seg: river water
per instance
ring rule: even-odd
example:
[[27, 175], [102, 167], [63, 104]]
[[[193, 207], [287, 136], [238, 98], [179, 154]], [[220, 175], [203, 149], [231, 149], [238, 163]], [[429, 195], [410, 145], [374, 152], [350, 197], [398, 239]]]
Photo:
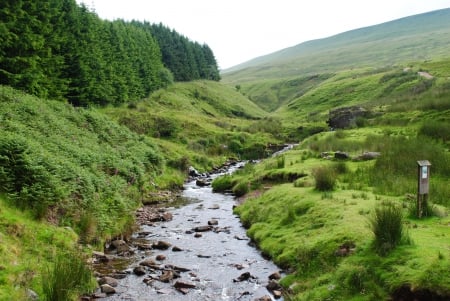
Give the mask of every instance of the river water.
[[[254, 300], [266, 295], [274, 298], [266, 288], [270, 275], [280, 270], [272, 262], [263, 258], [261, 254], [250, 242], [238, 217], [232, 213], [232, 209], [236, 202], [232, 195], [219, 193], [213, 193], [210, 186], [199, 187], [194, 180], [185, 184], [182, 196], [185, 201], [184, 205], [177, 208], [167, 208], [174, 218], [170, 221], [158, 222], [150, 226], [142, 226], [140, 232], [148, 233], [145, 239], [150, 243], [162, 241], [172, 244], [168, 250], [156, 250], [138, 251], [137, 255], [133, 261], [129, 264], [127, 277], [120, 280], [115, 293], [101, 300], [130, 300], [135, 301], [158, 300]], [[137, 276], [132, 272], [133, 268], [138, 265], [140, 261], [147, 259], [154, 259], [158, 255], [165, 255], [165, 260], [156, 262], [162, 266], [166, 264], [184, 268], [190, 270], [179, 273], [180, 278], [165, 283], [157, 280], [157, 274], [147, 285], [143, 280], [149, 275]], [[174, 288], [175, 281], [181, 281], [195, 285], [196, 287], [187, 289], [182, 293]], [[193, 228], [207, 226], [210, 221], [217, 221], [217, 225], [212, 226], [217, 231], [193, 232]], [[173, 252], [173, 246], [178, 247], [181, 251]], [[243, 275], [247, 275], [243, 281]]]

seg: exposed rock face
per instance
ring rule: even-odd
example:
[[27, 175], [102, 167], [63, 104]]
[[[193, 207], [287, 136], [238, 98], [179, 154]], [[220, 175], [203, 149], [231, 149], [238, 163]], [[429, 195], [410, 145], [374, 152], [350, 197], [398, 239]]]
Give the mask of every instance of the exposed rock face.
[[338, 152], [335, 152], [334, 157], [335, 159], [339, 159], [343, 160], [351, 158], [350, 157], [348, 153], [340, 151], [336, 151]]
[[352, 127], [356, 126], [356, 121], [358, 117], [366, 117], [369, 113], [367, 110], [359, 106], [352, 106], [350, 107], [346, 107], [338, 108], [329, 112], [329, 118], [327, 122], [330, 127], [334, 129], [340, 129]]
[[373, 160], [379, 157], [382, 154], [379, 152], [364, 152], [364, 153], [354, 158], [354, 160], [358, 161], [362, 161]]

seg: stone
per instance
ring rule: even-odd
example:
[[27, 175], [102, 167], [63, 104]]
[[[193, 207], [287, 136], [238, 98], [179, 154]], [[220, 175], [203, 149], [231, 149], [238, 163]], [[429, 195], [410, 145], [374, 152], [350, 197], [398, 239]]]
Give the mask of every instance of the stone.
[[160, 281], [163, 282], [167, 283], [171, 280], [174, 279], [174, 271], [172, 270], [167, 270], [165, 271], [164, 271], [162, 275], [159, 278]]
[[116, 292], [115, 288], [107, 284], [104, 284], [100, 286], [102, 292], [108, 294], [112, 294], [116, 293]]
[[96, 262], [103, 263], [109, 262], [110, 260], [110, 258], [102, 252], [93, 251], [92, 255]]
[[206, 255], [198, 254], [197, 257], [200, 258], [211, 258], [211, 256], [210, 255]]
[[175, 246], [172, 247], [172, 252], [180, 252], [184, 250], [179, 247]]
[[189, 293], [189, 290], [187, 288], [183, 288], [179, 287], [181, 288], [176, 288], [178, 291], [185, 295]]
[[197, 177], [201, 175], [200, 174], [194, 167], [190, 166], [188, 170], [188, 172], [189, 176], [193, 177]]
[[196, 288], [196, 285], [193, 283], [191, 283], [183, 281], [176, 281], [176, 284], [175, 282], [174, 287], [178, 289], [179, 288]]
[[208, 225], [209, 226], [199, 226], [194, 228], [193, 231], [198, 232], [204, 232], [211, 231], [212, 229], [212, 227]]
[[190, 271], [190, 269], [178, 266], [170, 265], [166, 265], [166, 268], [171, 269], [177, 272], [186, 272]]
[[122, 253], [130, 251], [130, 248], [125, 241], [121, 240], [115, 240], [111, 242], [110, 248], [117, 250], [118, 253]]
[[142, 276], [146, 274], [145, 268], [142, 266], [138, 266], [133, 269], [133, 273], [138, 276]]
[[350, 157], [348, 153], [340, 151], [336, 151], [334, 154], [334, 158], [337, 159], [349, 159]]
[[239, 282], [246, 281], [250, 279], [254, 279], [256, 278], [249, 273], [250, 272], [244, 272], [246, 273], [242, 273], [237, 279], [233, 279], [233, 282]]
[[365, 117], [371, 114], [367, 110], [359, 106], [352, 106], [348, 107], [343, 107], [335, 109], [329, 112], [329, 118], [327, 121], [328, 125], [333, 129], [342, 129], [344, 128], [355, 127], [357, 122], [356, 122], [358, 118]]
[[103, 277], [98, 280], [98, 284], [100, 285], [107, 284], [113, 287], [117, 287], [118, 286], [118, 282], [117, 279], [110, 277], [107, 276]]
[[354, 158], [354, 160], [359, 161], [364, 161], [373, 160], [379, 157], [382, 154], [379, 152], [364, 152], [364, 153]]
[[[166, 260], [166, 256], [162, 254], [158, 254], [160, 255], [157, 255], [155, 259], [159, 261], [163, 261]], [[173, 248], [172, 249], [173, 251]]]
[[153, 249], [153, 245], [152, 244], [140, 243], [135, 243], [135, 246], [140, 250], [149, 250]]
[[142, 261], [139, 263], [140, 266], [153, 267], [157, 265], [156, 262], [151, 259], [147, 259]]
[[278, 272], [275, 272], [270, 275], [269, 276], [269, 280], [277, 280], [281, 279], [281, 275], [280, 272], [276, 271]]
[[92, 294], [92, 298], [95, 299], [99, 299], [108, 297], [107, 296], [107, 294], [102, 292], [96, 292]]
[[158, 241], [157, 243], [153, 244], [153, 248], [156, 249], [163, 250], [167, 250], [171, 245], [170, 243], [163, 241]]
[[209, 185], [209, 182], [207, 180], [203, 179], [197, 179], [196, 181], [196, 185], [200, 187], [204, 187]]
[[208, 221], [208, 225], [212, 226], [217, 225], [218, 225], [218, 220], [214, 219]]
[[170, 221], [174, 218], [173, 217], [172, 213], [168, 212], [164, 212], [161, 217], [162, 221]]
[[280, 284], [275, 280], [270, 280], [268, 284], [266, 286], [267, 289], [272, 292], [273, 291], [278, 290], [282, 290], [282, 288]]
[[275, 299], [280, 299], [282, 296], [282, 292], [279, 290], [276, 290], [272, 291], [272, 293]]

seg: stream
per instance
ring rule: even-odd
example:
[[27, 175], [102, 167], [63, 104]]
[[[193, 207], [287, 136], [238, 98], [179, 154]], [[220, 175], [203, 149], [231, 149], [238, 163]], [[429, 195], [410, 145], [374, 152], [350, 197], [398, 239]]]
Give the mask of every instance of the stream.
[[[280, 275], [278, 267], [261, 255], [246, 235], [246, 230], [232, 210], [237, 201], [231, 194], [213, 193], [210, 185], [198, 185], [195, 179], [185, 183], [181, 198], [183, 204], [162, 209], [167, 219], [142, 226], [132, 237], [141, 247], [133, 248], [132, 256], [122, 260], [122, 270], [115, 275], [122, 275], [116, 284], [114, 294], [109, 294], [100, 300], [128, 300], [132, 301], [161, 300], [275, 300], [274, 294], [265, 287]], [[243, 162], [230, 166], [226, 172], [232, 172], [243, 165]], [[209, 182], [221, 173], [217, 173], [201, 179]], [[136, 267], [144, 270], [140, 273], [135, 272]], [[108, 261], [107, 266], [111, 267], [112, 263]], [[143, 261], [150, 263], [142, 266]], [[141, 246], [151, 246], [146, 248]]]

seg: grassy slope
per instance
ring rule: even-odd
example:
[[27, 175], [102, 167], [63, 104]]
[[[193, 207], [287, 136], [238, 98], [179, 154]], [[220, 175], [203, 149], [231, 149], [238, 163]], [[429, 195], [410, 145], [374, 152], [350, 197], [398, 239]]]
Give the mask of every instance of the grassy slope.
[[[235, 187], [252, 187], [246, 201], [236, 211], [248, 228], [248, 232], [265, 253], [290, 272], [282, 281], [286, 288], [291, 288], [291, 300], [383, 300], [404, 284], [415, 290], [426, 289], [448, 296], [450, 292], [449, 216], [448, 160], [450, 117], [450, 60], [443, 50], [449, 43], [448, 25], [444, 30], [441, 22], [448, 22], [449, 18], [434, 23], [429, 17], [448, 16], [450, 9], [417, 17], [413, 17], [343, 34], [327, 39], [305, 43], [256, 60], [223, 76], [225, 82], [240, 87], [240, 91], [283, 122], [287, 136], [297, 141], [314, 132], [329, 129], [326, 123], [331, 109], [358, 104], [374, 112], [354, 129], [317, 134], [306, 140], [295, 150], [285, 154], [285, 166], [277, 169], [278, 159], [269, 160], [227, 180]], [[321, 166], [335, 165], [328, 160], [319, 159], [321, 152], [345, 151], [354, 156], [366, 151], [392, 152], [395, 147], [399, 157], [391, 157], [395, 161], [408, 158], [388, 171], [385, 166], [381, 175], [389, 180], [380, 185], [382, 178], [376, 178], [373, 166], [375, 162], [347, 162], [345, 172], [336, 176], [338, 180], [337, 188], [331, 192], [320, 193], [314, 189], [313, 170]], [[368, 225], [375, 207], [387, 200], [403, 206], [404, 223], [412, 243], [403, 244], [384, 258], [375, 253], [372, 248], [373, 234]], [[405, 198], [405, 193], [416, 194], [415, 162], [424, 155], [431, 160], [435, 170], [433, 181], [433, 200], [441, 204], [435, 208], [437, 216], [422, 220], [413, 219], [408, 211], [412, 201]], [[430, 153], [413, 151], [431, 142], [418, 134], [426, 125], [439, 123], [440, 141], [435, 147], [440, 159]], [[339, 257], [334, 254], [340, 246], [350, 242], [356, 245], [355, 253], [347, 257]], [[411, 167], [407, 177], [394, 174], [401, 164]], [[309, 175], [296, 181], [285, 180], [294, 172]], [[418, 71], [427, 71], [434, 77], [430, 80], [418, 75]], [[389, 145], [391, 139], [398, 145]]]
[[[201, 170], [207, 170], [222, 163], [230, 157], [238, 156], [241, 150], [251, 149], [255, 144], [264, 147], [270, 142], [275, 143], [280, 140], [267, 131], [255, 135], [255, 125], [265, 122], [264, 117], [265, 112], [233, 89], [215, 82], [198, 81], [191, 83], [179, 83], [153, 94], [151, 98], [121, 108], [87, 109], [77, 109], [63, 103], [30, 96], [8, 87], [0, 86], [0, 141], [1, 149], [0, 188], [5, 190], [11, 177], [10, 168], [17, 168], [24, 177], [17, 176], [13, 181], [22, 185], [20, 193], [0, 195], [0, 300], [25, 300], [25, 288], [31, 288], [42, 296], [41, 275], [57, 255], [75, 248], [78, 241], [96, 244], [99, 249], [103, 240], [129, 229], [133, 211], [150, 192], [158, 188], [165, 189], [181, 187], [186, 175], [185, 168], [191, 164]], [[23, 149], [15, 159], [23, 165], [15, 165], [5, 147]], [[239, 143], [238, 153], [229, 151], [227, 143]]]
[[[137, 103], [136, 107], [110, 108], [102, 110], [120, 123], [128, 127], [133, 131], [156, 138], [164, 138], [154, 140], [164, 151], [170, 159], [180, 159], [185, 156], [193, 166], [202, 170], [207, 170], [221, 163], [229, 157], [237, 155], [228, 151], [230, 143], [237, 140], [244, 150], [257, 143], [267, 144], [280, 142], [269, 132], [260, 132], [258, 136], [250, 134], [264, 121], [265, 112], [234, 89], [216, 82], [201, 81], [186, 83], [177, 83], [166, 89], [158, 91], [149, 98]], [[166, 129], [171, 128], [170, 132], [163, 132], [156, 130], [162, 126]]]
[[76, 245], [78, 236], [72, 229], [64, 227], [57, 227], [44, 222], [35, 221], [33, 217], [27, 212], [21, 211], [14, 207], [0, 195], [0, 300], [26, 300], [26, 296], [22, 287], [28, 287], [40, 293], [40, 273], [46, 270], [52, 261], [56, 253], [66, 250], [73, 249]]
[[354, 30], [323, 39], [310, 41], [253, 60], [224, 71], [222, 76], [224, 82], [238, 84], [272, 78], [283, 78], [322, 73], [328, 73], [345, 69], [368, 67], [390, 66], [399, 63], [403, 63], [447, 56], [447, 51], [450, 40], [450, 9], [445, 9], [409, 17], [369, 27]]
[[[450, 295], [450, 255], [448, 251], [450, 235], [449, 223], [450, 219], [444, 206], [436, 207], [439, 216], [420, 220], [409, 217], [408, 208], [413, 204], [402, 196], [389, 196], [377, 193], [364, 179], [368, 174], [355, 178], [353, 172], [371, 167], [375, 162], [347, 162], [345, 170], [338, 177], [337, 189], [329, 192], [320, 192], [314, 189], [313, 170], [320, 166], [336, 166], [340, 163], [318, 158], [317, 152], [308, 147], [311, 143], [325, 141], [333, 133], [326, 133], [310, 139], [300, 146], [284, 155], [284, 167], [278, 166], [279, 158], [272, 158], [242, 172], [236, 176], [237, 182], [251, 183], [256, 190], [248, 194], [245, 202], [235, 210], [248, 228], [248, 233], [258, 244], [264, 253], [289, 272], [282, 282], [285, 286], [290, 288], [290, 297], [294, 300], [382, 300], [402, 285], [408, 285], [416, 289], [429, 289], [443, 295]], [[390, 201], [404, 206], [404, 225], [412, 243], [404, 244], [385, 257], [375, 254], [371, 247], [373, 237], [369, 225], [369, 219], [373, 213], [375, 207], [385, 201]], [[367, 135], [357, 130], [353, 130], [344, 138], [349, 146], [363, 139]], [[354, 253], [345, 257], [336, 256], [336, 252], [345, 244], [355, 245]], [[300, 172], [307, 175], [291, 183], [284, 175]], [[378, 131], [371, 129], [372, 135], [382, 135], [383, 129]], [[267, 174], [280, 175], [267, 182]], [[364, 146], [349, 153], [358, 154], [363, 150]]]

